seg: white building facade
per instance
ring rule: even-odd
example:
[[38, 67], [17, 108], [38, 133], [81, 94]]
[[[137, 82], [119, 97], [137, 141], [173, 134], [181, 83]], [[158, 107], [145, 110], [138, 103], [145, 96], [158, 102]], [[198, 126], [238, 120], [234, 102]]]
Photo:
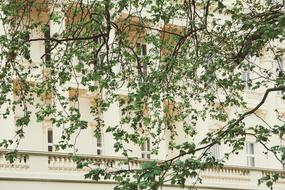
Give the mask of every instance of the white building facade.
[[[5, 154], [9, 151], [3, 148], [0, 152], [0, 187], [3, 189], [52, 189], [50, 188], [65, 190], [81, 189], [86, 190], [92, 189], [105, 190], [109, 190], [113, 189], [116, 183], [110, 180], [101, 180], [98, 182], [84, 179], [84, 174], [88, 172], [88, 168], [81, 169], [77, 169], [75, 163], [69, 153], [74, 153], [74, 149], [78, 150], [76, 154], [81, 157], [92, 162], [99, 167], [111, 167], [124, 168], [122, 162], [125, 158], [122, 157], [120, 152], [115, 152], [113, 148], [115, 141], [110, 133], [105, 133], [104, 130], [95, 138], [93, 131], [96, 126], [90, 113], [90, 108], [93, 104], [94, 93], [88, 92], [87, 88], [83, 86], [79, 86], [79, 99], [82, 118], [88, 122], [88, 128], [81, 131], [71, 141], [75, 143], [75, 148], [56, 151], [55, 146], [61, 139], [62, 133], [62, 129], [54, 126], [51, 121], [47, 119], [42, 122], [37, 122], [36, 116], [32, 115], [31, 121], [28, 127], [24, 129], [25, 137], [22, 139], [17, 147], [18, 153], [16, 161], [10, 164], [5, 158]], [[264, 154], [267, 150], [261, 145], [257, 143], [255, 138], [251, 136], [247, 136], [245, 149], [241, 151], [236, 155], [231, 155], [229, 159], [225, 161], [225, 168], [214, 168], [201, 172], [202, 184], [197, 183], [195, 187], [202, 190], [208, 190], [213, 189], [220, 190], [224, 189], [235, 190], [264, 190], [267, 188], [264, 184], [258, 185], [258, 179], [267, 175], [277, 173], [284, 175], [284, 167], [279, 161], [275, 159], [272, 153]], [[245, 119], [246, 125], [251, 126], [263, 123], [262, 119], [266, 120], [271, 126], [280, 122], [278, 119], [285, 117], [285, 103], [282, 99], [282, 92], [271, 92], [265, 103], [252, 115]], [[167, 138], [160, 145], [160, 152], [156, 155], [150, 155], [152, 139], [147, 140], [141, 147], [130, 143], [130, 147], [133, 151], [131, 156], [138, 157], [138, 160], [131, 161], [131, 168], [140, 168], [143, 162], [147, 162], [153, 159], [158, 160], [165, 160], [176, 153], [168, 149]], [[19, 107], [5, 119], [1, 117], [0, 134], [0, 139], [9, 139], [14, 137], [17, 130], [16, 124], [16, 120], [22, 117], [22, 108]], [[119, 103], [113, 103], [108, 110], [103, 113], [102, 118], [107, 126], [113, 126], [120, 123], [121, 117], [121, 112]], [[198, 129], [197, 142], [204, 137], [206, 133], [217, 130], [222, 127], [222, 123], [208, 119], [205, 121], [199, 121], [197, 126], [204, 126]], [[262, 100], [265, 90], [253, 91], [245, 89], [244, 93], [244, 97], [248, 104], [248, 110], [252, 109]], [[45, 43], [42, 41], [31, 42], [31, 56], [33, 61], [31, 64], [38, 64], [45, 50]], [[223, 159], [225, 153], [229, 150], [229, 146], [223, 145], [214, 145], [210, 150], [211, 154], [217, 159]], [[253, 61], [265, 68], [270, 66], [275, 61], [274, 56], [269, 53]], [[54, 33], [64, 29], [65, 23], [56, 23], [50, 22], [50, 29], [51, 35]], [[256, 75], [245, 69], [241, 76], [246, 83]], [[75, 92], [71, 89], [77, 89], [76, 81], [72, 81], [69, 86], [71, 90], [63, 95], [67, 97], [73, 97]], [[278, 180], [274, 186], [274, 189], [279, 190], [285, 189], [285, 180]], [[149, 47], [145, 44], [139, 44], [141, 51], [141, 56], [147, 55]], [[127, 96], [129, 90], [123, 87], [117, 92], [122, 97]], [[53, 101], [57, 104], [56, 100], [38, 97], [33, 101], [42, 102], [46, 102]], [[32, 34], [34, 38], [39, 38], [45, 35], [36, 29]], [[162, 189], [169, 190], [177, 190], [181, 188], [167, 184]], [[284, 142], [278, 138], [272, 138], [271, 143], [283, 145]], [[283, 70], [283, 63], [284, 58], [282, 57], [276, 66], [278, 70]], [[10, 94], [10, 98], [16, 101], [19, 97], [16, 89], [15, 92]], [[178, 130], [177, 141], [184, 138], [184, 134]], [[27, 109], [36, 110], [39, 109], [32, 106]], [[234, 108], [229, 110], [229, 115], [234, 112]], [[67, 106], [72, 106], [72, 102]], [[191, 182], [187, 185], [191, 186]]]

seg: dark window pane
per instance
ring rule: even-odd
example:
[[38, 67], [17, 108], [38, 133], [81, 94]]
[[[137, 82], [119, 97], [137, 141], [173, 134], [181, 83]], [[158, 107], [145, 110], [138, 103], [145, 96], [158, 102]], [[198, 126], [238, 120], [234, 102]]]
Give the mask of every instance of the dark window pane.
[[147, 154], [147, 158], [150, 159], [150, 154]]
[[98, 138], [97, 136], [97, 147], [102, 147], [103, 141], [102, 134], [99, 134]]
[[48, 132], [48, 143], [53, 143], [53, 133], [52, 129], [49, 129]]
[[46, 62], [50, 62], [51, 60], [51, 43], [49, 39], [51, 38], [50, 33], [50, 27], [49, 23], [45, 25], [44, 32], [44, 38], [48, 40], [45, 41], [45, 60]]
[[250, 143], [250, 152], [248, 153], [253, 154], [254, 154], [254, 144], [252, 143]]
[[51, 152], [53, 151], [53, 148], [50, 144], [48, 147], [48, 151]]
[[147, 51], [146, 44], [142, 44], [142, 55], [147, 55]]
[[246, 150], [247, 154], [253, 155], [254, 153], [254, 143], [247, 143]]
[[138, 43], [136, 44], [136, 48], [138, 56], [140, 56], [142, 51], [141, 50], [141, 45], [142, 44]]
[[250, 167], [255, 167], [255, 161], [254, 157], [247, 157], [247, 165]]
[[146, 142], [147, 144], [147, 151], [150, 151], [150, 140], [148, 138]]
[[144, 142], [141, 146], [141, 150], [144, 151], [145, 151], [145, 144]]

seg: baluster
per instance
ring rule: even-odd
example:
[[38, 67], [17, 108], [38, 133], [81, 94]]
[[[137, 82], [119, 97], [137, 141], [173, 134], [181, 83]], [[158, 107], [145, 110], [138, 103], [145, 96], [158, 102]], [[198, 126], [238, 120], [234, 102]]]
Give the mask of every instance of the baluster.
[[24, 166], [25, 168], [29, 168], [28, 157], [28, 155], [24, 155], [23, 162], [24, 160]]
[[70, 157], [65, 158], [67, 159], [67, 166], [68, 170], [73, 170], [72, 163], [72, 158]]
[[62, 170], [67, 170], [68, 169], [67, 166], [67, 160], [65, 156], [62, 156], [61, 159], [61, 164]]
[[51, 157], [52, 161], [51, 159], [52, 163], [51, 165], [54, 170], [56, 167], [56, 157], [54, 156]]
[[14, 164], [15, 169], [16, 168], [20, 168], [22, 164], [22, 158], [23, 154], [22, 156], [21, 154], [17, 156], [15, 161]]
[[66, 167], [68, 170], [72, 170], [71, 163], [71, 158], [69, 157], [64, 158], [66, 159]]
[[76, 162], [72, 160], [72, 166], [74, 171], [77, 171], [77, 163]]
[[49, 162], [49, 166], [52, 170], [54, 168], [55, 164], [55, 160], [54, 156], [49, 156], [50, 161]]
[[63, 156], [61, 156], [59, 160], [60, 160], [59, 163], [59, 170], [64, 170], [65, 168], [65, 160]]
[[61, 157], [61, 169], [63, 170], [67, 170], [67, 169], [66, 165], [67, 167], [66, 162], [66, 157], [62, 156], [64, 157]]
[[67, 166], [68, 170], [73, 171], [74, 170], [72, 157], [68, 156], [67, 158], [66, 156], [67, 162]]
[[224, 176], [226, 174], [225, 169], [226, 168], [215, 168], [215, 175], [220, 176]]
[[139, 167], [140, 163], [137, 161], [133, 161], [133, 167], [130, 169], [139, 169]]
[[5, 160], [4, 155], [3, 153], [0, 153], [0, 167], [4, 167], [4, 158]]
[[50, 165], [52, 169], [55, 169], [56, 165], [56, 157], [55, 156], [51, 156], [51, 160]]
[[105, 169], [109, 166], [106, 164], [108, 164], [108, 160], [107, 159], [103, 159], [102, 162], [102, 168]]
[[55, 162], [56, 168], [55, 168], [57, 171], [60, 167], [60, 157], [56, 157], [55, 160]]
[[52, 163], [52, 157], [50, 156], [48, 156], [48, 168], [50, 168]]

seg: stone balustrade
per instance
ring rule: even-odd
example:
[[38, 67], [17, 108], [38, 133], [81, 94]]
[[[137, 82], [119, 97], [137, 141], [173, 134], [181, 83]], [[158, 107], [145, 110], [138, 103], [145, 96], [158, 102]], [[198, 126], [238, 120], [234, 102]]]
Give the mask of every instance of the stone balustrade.
[[5, 169], [28, 169], [29, 167], [29, 156], [26, 154], [21, 154], [23, 153], [18, 154], [13, 163], [9, 163], [11, 162], [5, 158], [5, 152], [0, 152], [0, 170]]
[[98, 167], [110, 170], [129, 169], [139, 169], [144, 161], [142, 160], [130, 160], [129, 163], [126, 159], [117, 157], [92, 156], [86, 157], [88, 156], [81, 156], [77, 158], [83, 163], [88, 163], [89, 167], [77, 168], [77, 164], [76, 163], [75, 158], [69, 155], [61, 154], [57, 155], [53, 154], [48, 156], [48, 164], [49, 170], [70, 171], [88, 171], [92, 168], [94, 168]]
[[[66, 181], [75, 180], [80, 181], [84, 180], [84, 174], [91, 170], [93, 168], [100, 167], [112, 171], [123, 169], [137, 169], [141, 168], [142, 164], [150, 160], [130, 160], [129, 162], [124, 158], [120, 157], [85, 155], [80, 155], [75, 159], [71, 155], [63, 153], [49, 152], [21, 151], [17, 154], [16, 162], [11, 163], [5, 159], [5, 155], [6, 151], [0, 151], [0, 180], [8, 174], [10, 178], [30, 178], [30, 180], [36, 176], [41, 176], [41, 180], [58, 180], [59, 175], [61, 180]], [[236, 166], [226, 166], [222, 168], [213, 168], [200, 172], [200, 176], [202, 180], [202, 185], [206, 185], [209, 187], [217, 187], [221, 186], [226, 188], [239, 187], [239, 189], [259, 189], [257, 185], [257, 180], [262, 177], [267, 175], [271, 175], [276, 173], [285, 175], [284, 170], [276, 170], [261, 168], [251, 168]], [[87, 162], [90, 166], [88, 167], [77, 168], [76, 159], [80, 159], [83, 163]], [[278, 183], [283, 183], [285, 182], [279, 179]]]
[[233, 167], [227, 166], [229, 167], [217, 168], [211, 168], [203, 172], [202, 173], [201, 177], [205, 179], [212, 179], [216, 180], [218, 179], [226, 181], [250, 181], [250, 169], [246, 168]]

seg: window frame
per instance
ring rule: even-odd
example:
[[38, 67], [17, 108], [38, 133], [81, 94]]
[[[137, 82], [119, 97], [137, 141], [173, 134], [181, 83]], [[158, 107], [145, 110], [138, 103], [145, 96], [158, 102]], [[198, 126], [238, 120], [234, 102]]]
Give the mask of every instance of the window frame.
[[[148, 55], [148, 47], [147, 43], [141, 42], [136, 42], [135, 47], [136, 53], [140, 60], [141, 59], [143, 59], [141, 58]], [[148, 67], [147, 63], [143, 62], [142, 65], [139, 66], [142, 68], [140, 68], [144, 74], [147, 74]]]
[[[53, 146], [54, 145], [53, 142], [54, 142], [53, 139], [54, 135], [53, 128], [49, 127], [47, 129], [47, 151], [49, 152], [53, 152], [54, 151]], [[51, 131], [51, 137], [49, 136], [50, 134]]]
[[210, 155], [216, 159], [214, 160], [220, 160], [221, 159], [220, 146], [219, 144], [215, 144], [212, 146], [211, 147], [209, 151]]
[[100, 144], [102, 145], [98, 146], [99, 142], [98, 144], [99, 140], [98, 142], [99, 138], [97, 136], [96, 139], [96, 155], [103, 155], [104, 145], [104, 138], [102, 132], [99, 133], [101, 141]]
[[255, 144], [257, 143], [251, 142], [246, 142], [246, 154], [247, 166], [250, 167], [256, 167], [256, 162], [255, 155], [256, 149]]
[[45, 40], [44, 45], [45, 58], [45, 62], [47, 62], [47, 63], [51, 61], [51, 40], [50, 42], [51, 36], [51, 27], [49, 21], [46, 25], [45, 23], [45, 31], [43, 32], [44, 38], [48, 40]]
[[143, 143], [143, 145], [142, 143], [140, 147], [141, 153], [141, 158], [144, 159], [151, 159], [151, 142], [149, 138], [147, 138]]
[[248, 85], [250, 81], [250, 73], [249, 69], [247, 65], [244, 65], [242, 69], [241, 76], [242, 74], [242, 80], [244, 83], [246, 88], [248, 88]]

